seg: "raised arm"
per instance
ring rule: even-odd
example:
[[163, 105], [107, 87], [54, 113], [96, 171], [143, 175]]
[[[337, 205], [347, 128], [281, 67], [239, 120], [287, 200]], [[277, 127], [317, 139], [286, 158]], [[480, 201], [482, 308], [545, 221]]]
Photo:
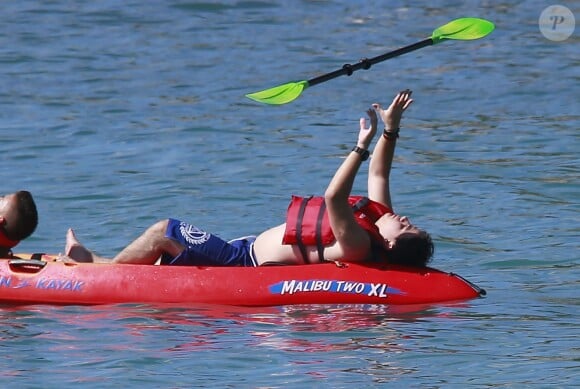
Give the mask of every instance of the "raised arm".
[[377, 130], [377, 115], [374, 109], [368, 109], [367, 113], [370, 119], [370, 126], [366, 128], [366, 122], [365, 118], [360, 118], [360, 129], [357, 144], [342, 163], [329, 184], [325, 193], [325, 201], [327, 208], [331, 227], [337, 241], [343, 250], [343, 254], [353, 260], [363, 260], [367, 256], [370, 245], [370, 240], [367, 233], [356, 223], [352, 209], [347, 201], [352, 189], [356, 175], [362, 163], [368, 156], [368, 149]]
[[401, 121], [403, 113], [413, 102], [411, 98], [412, 91], [408, 89], [397, 94], [390, 105], [385, 111], [378, 103], [372, 105], [382, 119], [384, 126], [384, 131], [377, 142], [373, 152], [373, 157], [369, 165], [368, 184], [368, 197], [372, 200], [376, 201], [385, 205], [392, 209], [389, 178]]

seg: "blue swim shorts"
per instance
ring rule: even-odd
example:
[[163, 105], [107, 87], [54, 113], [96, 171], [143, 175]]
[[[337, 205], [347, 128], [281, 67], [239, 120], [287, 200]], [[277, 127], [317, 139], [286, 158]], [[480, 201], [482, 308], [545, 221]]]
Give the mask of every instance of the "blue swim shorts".
[[253, 236], [236, 239], [228, 242], [214, 235], [204, 231], [190, 224], [174, 219], [169, 219], [168, 226], [166, 232], [166, 237], [175, 240], [187, 248], [176, 257], [165, 254], [162, 256], [161, 263], [163, 265], [202, 266], [237, 266], [254, 267], [258, 265], [253, 252], [253, 244], [256, 238]]

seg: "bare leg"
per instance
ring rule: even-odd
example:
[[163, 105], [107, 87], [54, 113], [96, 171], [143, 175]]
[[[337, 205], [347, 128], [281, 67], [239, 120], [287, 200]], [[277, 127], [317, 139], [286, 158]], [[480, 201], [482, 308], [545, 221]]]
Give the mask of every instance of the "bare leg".
[[105, 258], [99, 257], [84, 247], [78, 240], [75, 235], [73, 230], [69, 228], [67, 232], [66, 237], [65, 254], [70, 258], [78, 262], [109, 262], [111, 261]]
[[114, 263], [133, 264], [154, 264], [162, 254], [167, 253], [173, 256], [178, 255], [186, 248], [179, 243], [165, 236], [168, 220], [164, 220], [156, 223], [150, 227], [139, 237], [119, 253], [113, 260]]
[[164, 252], [174, 256], [179, 255], [185, 248], [181, 244], [166, 237], [165, 234], [167, 228], [168, 220], [164, 220], [156, 223], [150, 227], [139, 237], [124, 249], [111, 260], [98, 256], [83, 246], [76, 237], [72, 229], [68, 229], [65, 250], [66, 255], [78, 262], [109, 262], [123, 264], [154, 264]]

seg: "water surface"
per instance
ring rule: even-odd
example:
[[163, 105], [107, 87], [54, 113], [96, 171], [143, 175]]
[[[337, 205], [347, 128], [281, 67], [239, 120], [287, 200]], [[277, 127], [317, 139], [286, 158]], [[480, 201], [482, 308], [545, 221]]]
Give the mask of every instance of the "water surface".
[[[228, 238], [254, 233], [282, 221], [290, 194], [320, 194], [357, 137], [358, 119], [372, 102], [388, 103], [397, 90], [413, 88], [416, 101], [404, 120], [392, 177], [395, 208], [432, 233], [437, 247], [433, 266], [463, 275], [488, 290], [486, 299], [404, 313], [384, 306], [307, 306], [254, 309], [129, 305], [94, 307], [3, 307], [0, 311], [0, 383], [29, 387], [102, 387], [106, 385], [160, 387], [454, 387], [571, 387], [579, 381], [579, 176], [578, 162], [580, 115], [578, 33], [562, 43], [545, 40], [538, 28], [538, 16], [548, 4], [538, 1], [436, 1], [423, 6], [404, 2], [316, 1], [129, 1], [23, 1], [6, 3], [0, 16], [0, 104], [2, 192], [29, 189], [37, 196], [41, 222], [36, 234], [18, 247], [23, 252], [62, 252], [66, 228], [74, 226], [81, 240], [102, 255], [113, 255], [151, 223], [166, 216], [182, 218]], [[460, 16], [480, 16], [496, 22], [497, 30], [487, 39], [471, 42], [447, 42], [311, 88], [292, 104], [279, 107], [262, 106], [244, 98], [244, 94], [293, 80], [306, 79], [426, 38], [434, 28]], [[354, 191], [364, 191], [366, 176], [361, 172]], [[579, 20], [580, 9], [571, 9]]]

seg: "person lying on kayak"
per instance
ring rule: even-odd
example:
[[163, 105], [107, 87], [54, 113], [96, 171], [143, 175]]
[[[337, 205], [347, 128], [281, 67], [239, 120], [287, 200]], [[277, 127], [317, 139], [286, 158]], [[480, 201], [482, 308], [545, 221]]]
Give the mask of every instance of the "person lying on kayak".
[[[331, 261], [355, 262], [373, 260], [385, 260], [390, 263], [425, 266], [433, 255], [434, 247], [429, 234], [413, 225], [407, 217], [397, 215], [392, 210], [389, 177], [401, 119], [404, 111], [412, 104], [411, 90], [399, 92], [385, 111], [376, 103], [367, 112], [371, 124], [367, 127], [365, 118], [361, 118], [357, 143], [336, 172], [322, 197], [305, 198], [293, 196], [285, 223], [267, 230], [256, 237], [245, 237], [228, 242], [193, 225], [174, 219], [168, 219], [157, 222], [117, 255], [112, 262], [128, 264], [153, 264], [161, 257], [161, 264], [174, 265], [219, 266], [256, 266], [270, 264], [286, 264], [293, 265]], [[375, 146], [369, 169], [368, 186], [368, 197], [350, 196], [355, 177], [361, 165], [369, 156], [368, 148], [377, 131], [377, 112], [386, 126]], [[99, 257], [80, 244], [70, 228], [67, 234], [65, 254], [74, 260], [85, 262], [110, 262], [106, 259]]]
[[36, 229], [38, 222], [38, 215], [36, 205], [30, 192], [26, 191], [19, 191], [14, 193], [0, 196], [0, 258], [12, 258], [12, 249], [21, 241], [29, 237]]

